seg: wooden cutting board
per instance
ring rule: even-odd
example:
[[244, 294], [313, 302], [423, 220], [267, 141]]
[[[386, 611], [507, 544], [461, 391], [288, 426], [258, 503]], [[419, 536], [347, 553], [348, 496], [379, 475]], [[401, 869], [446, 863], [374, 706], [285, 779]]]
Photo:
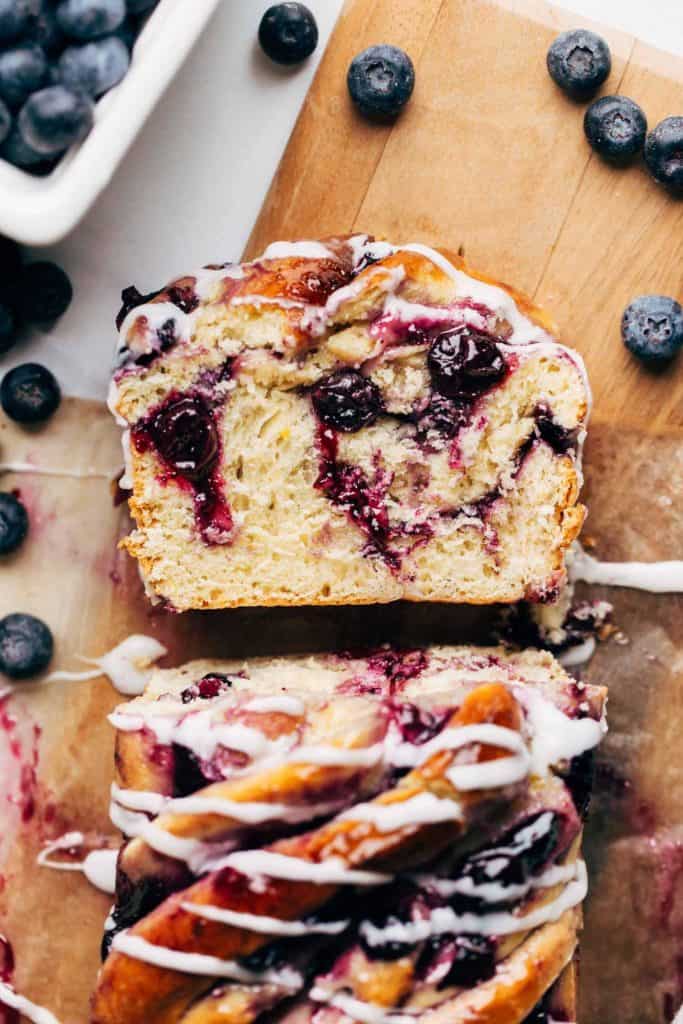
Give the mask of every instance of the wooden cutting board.
[[[640, 168], [612, 171], [590, 154], [582, 135], [583, 108], [566, 100], [547, 78], [544, 52], [557, 31], [586, 22], [533, 0], [350, 0], [340, 19], [249, 243], [248, 253], [255, 256], [271, 241], [363, 229], [398, 241], [421, 240], [461, 250], [472, 264], [525, 290], [555, 313], [566, 340], [586, 356], [597, 402], [586, 457], [588, 527], [602, 558], [651, 560], [683, 553], [683, 361], [663, 372], [647, 372], [625, 353], [618, 334], [621, 309], [634, 295], [653, 290], [683, 296], [683, 205], [665, 197]], [[377, 643], [472, 642], [485, 639], [490, 622], [489, 610], [426, 605], [336, 609], [258, 609], [175, 616], [149, 608], [132, 561], [115, 547], [129, 526], [125, 509], [112, 507], [108, 478], [120, 462], [118, 431], [102, 403], [67, 400], [45, 429], [26, 431], [0, 417], [0, 488], [19, 488], [32, 516], [29, 540], [0, 566], [0, 612], [29, 611], [44, 617], [56, 635], [55, 668], [79, 669], [77, 654], [99, 655], [133, 631], [155, 635], [169, 646], [169, 665], [201, 654], [238, 656]], [[610, 685], [610, 735], [602, 750], [588, 846], [592, 886], [583, 943], [582, 1024], [668, 1024], [683, 998], [683, 768], [678, 754], [683, 723], [683, 599], [592, 587], [589, 596], [611, 599], [624, 641], [601, 644], [586, 677]], [[85, 1024], [108, 900], [77, 876], [34, 867], [43, 839], [71, 829], [107, 831], [108, 789], [112, 774], [112, 733], [104, 717], [121, 699], [104, 679], [84, 684], [19, 685], [0, 701], [0, 929], [16, 947], [16, 988], [51, 1009], [66, 1024]], [[385, 41], [407, 48], [417, 67], [415, 98], [394, 127], [373, 125], [355, 115], [348, 100], [344, 76], [352, 56], [366, 45]], [[606, 88], [630, 95], [644, 107], [651, 122], [683, 110], [683, 64], [611, 30], [601, 30], [612, 46], [615, 67]], [[34, 472], [2, 473], [1, 462], [29, 462]]]

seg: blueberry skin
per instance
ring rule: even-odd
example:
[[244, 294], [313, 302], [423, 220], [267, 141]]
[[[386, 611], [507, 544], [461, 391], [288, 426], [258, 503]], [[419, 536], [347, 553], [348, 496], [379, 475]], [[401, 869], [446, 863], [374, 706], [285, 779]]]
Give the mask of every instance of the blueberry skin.
[[8, 237], [0, 235], [0, 278], [5, 282], [10, 278], [14, 278], [21, 267], [21, 249], [17, 242]]
[[663, 185], [675, 196], [683, 195], [683, 116], [665, 117], [647, 137], [644, 152], [645, 162], [652, 177], [659, 183]]
[[12, 126], [12, 115], [6, 104], [0, 99], [0, 143], [2, 143], [8, 136]]
[[129, 13], [134, 14], [138, 14], [149, 11], [149, 10], [157, 5], [158, 0], [126, 0], [126, 6]]
[[39, 46], [32, 45], [19, 47], [0, 53], [0, 97], [11, 110], [18, 110], [32, 93], [40, 89], [46, 79], [48, 64], [44, 53]]
[[124, 76], [129, 68], [130, 58], [128, 50], [124, 42], [114, 35], [79, 46], [68, 47], [62, 54], [59, 61], [59, 73], [61, 82], [72, 91], [82, 90], [95, 99], [118, 83]]
[[0, 148], [0, 156], [15, 166], [32, 173], [41, 173], [46, 166], [46, 159], [45, 155], [34, 150], [24, 139], [15, 122], [7, 137]]
[[584, 117], [584, 132], [591, 147], [605, 160], [618, 165], [625, 165], [642, 151], [647, 131], [647, 121], [644, 113], [640, 106], [627, 97], [615, 95], [601, 97], [589, 106]]
[[0, 492], [0, 555], [8, 554], [16, 550], [22, 543], [28, 532], [29, 522], [26, 508], [16, 495], [9, 492]]
[[570, 97], [577, 100], [583, 100], [591, 98], [609, 75], [611, 68], [611, 55], [609, 47], [604, 39], [591, 31], [580, 29], [565, 32], [558, 36], [551, 45], [547, 54], [547, 68], [552, 79]]
[[27, 40], [40, 46], [48, 56], [56, 56], [66, 44], [66, 39], [57, 21], [55, 12], [50, 0], [42, 0], [40, 6], [31, 16], [28, 28], [24, 35]]
[[32, 7], [31, 0], [0, 0], [0, 42], [6, 42], [15, 39], [24, 33], [29, 26]]
[[75, 92], [60, 85], [54, 85], [33, 94], [26, 103], [19, 114], [18, 127], [23, 138], [31, 148], [47, 157], [57, 155], [87, 136], [92, 127], [94, 116], [94, 107], [91, 99], [81, 92]]
[[13, 300], [22, 319], [30, 323], [49, 323], [62, 316], [70, 304], [73, 296], [73, 289], [68, 275], [57, 265], [48, 261], [37, 261], [23, 267], [16, 279], [12, 292]]
[[48, 369], [39, 364], [25, 363], [14, 368], [5, 375], [0, 386], [0, 405], [10, 419], [22, 423], [37, 423], [48, 419], [56, 410], [60, 403], [61, 393], [57, 380]]
[[0, 620], [0, 670], [13, 679], [23, 679], [37, 674], [47, 667], [53, 655], [54, 643], [51, 631], [43, 621], [29, 614], [13, 613]]
[[389, 120], [396, 117], [411, 97], [415, 82], [414, 66], [409, 56], [402, 50], [394, 46], [382, 44], [370, 47], [357, 55], [352, 61], [347, 74], [347, 84], [352, 100], [361, 113], [366, 117], [381, 120]]
[[17, 325], [14, 312], [7, 303], [0, 301], [0, 354], [7, 352], [12, 346], [16, 340]]
[[284, 65], [290, 65], [300, 63], [312, 54], [318, 44], [318, 30], [316, 21], [312, 13], [304, 4], [296, 2], [286, 2], [271, 6], [264, 14], [259, 25], [258, 36], [260, 45], [264, 52], [271, 60]]
[[671, 297], [659, 295], [645, 295], [637, 298], [625, 309], [622, 320], [622, 337], [625, 345], [633, 354], [644, 361], [655, 362], [664, 362], [674, 357], [683, 346], [683, 310], [680, 304]]
[[381, 413], [383, 408], [381, 394], [376, 384], [369, 378], [354, 370], [340, 370], [321, 380], [313, 387], [311, 395], [314, 410], [318, 418], [325, 426], [345, 432], [354, 432], [373, 423]]
[[71, 38], [77, 40], [88, 41], [112, 32], [122, 23], [126, 14], [125, 0], [63, 0], [57, 7], [56, 16], [59, 24], [64, 33]]

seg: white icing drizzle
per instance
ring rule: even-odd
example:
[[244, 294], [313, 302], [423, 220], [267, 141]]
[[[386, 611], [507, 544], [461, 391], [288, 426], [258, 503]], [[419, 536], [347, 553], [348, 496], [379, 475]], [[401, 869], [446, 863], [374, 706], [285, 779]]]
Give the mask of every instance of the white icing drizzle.
[[402, 1012], [391, 1012], [378, 1004], [367, 1003], [345, 993], [334, 990], [319, 984], [313, 987], [310, 992], [310, 997], [313, 1001], [329, 1005], [341, 1011], [345, 1016], [362, 1024], [415, 1024], [419, 1014]]
[[320, 242], [308, 240], [292, 241], [277, 241], [269, 244], [257, 261], [273, 259], [283, 259], [294, 257], [317, 259], [335, 259], [332, 251]]
[[310, 882], [317, 884], [342, 884], [375, 886], [391, 881], [392, 875], [373, 871], [355, 870], [347, 867], [341, 858], [335, 857], [319, 862], [313, 862], [265, 850], [246, 850], [232, 853], [211, 866], [212, 870], [228, 867], [246, 875]]
[[683, 593], [683, 561], [635, 562], [612, 563], [599, 561], [587, 553], [578, 544], [573, 547], [568, 564], [570, 578], [573, 582], [582, 581], [588, 583], [626, 587], [658, 593]]
[[568, 910], [580, 904], [585, 898], [587, 891], [587, 872], [583, 860], [575, 863], [575, 876], [555, 899], [524, 915], [519, 915], [506, 911], [486, 913], [456, 913], [451, 906], [439, 907], [432, 910], [427, 918], [406, 922], [395, 922], [379, 927], [366, 920], [360, 927], [371, 946], [392, 942], [403, 942], [413, 945], [430, 937], [445, 934], [473, 933], [491, 936], [508, 935], [533, 929], [547, 923], [556, 921]]
[[107, 653], [97, 658], [79, 656], [81, 661], [98, 666], [97, 669], [80, 672], [57, 670], [45, 677], [44, 682], [63, 681], [83, 681], [97, 678], [104, 674], [108, 677], [117, 691], [125, 695], [142, 695], [149, 680], [153, 663], [167, 653], [167, 649], [156, 639], [148, 636], [133, 634]]
[[456, 750], [474, 743], [496, 746], [522, 755], [526, 749], [522, 736], [514, 730], [488, 723], [483, 723], [445, 729], [431, 740], [421, 745], [407, 743], [389, 744], [387, 758], [392, 765], [399, 767], [415, 767], [423, 763], [433, 755], [444, 750]]
[[607, 731], [606, 720], [596, 721], [592, 718], [570, 719], [550, 701], [544, 698], [535, 691], [518, 688], [515, 693], [526, 709], [532, 735], [531, 744], [531, 768], [533, 773], [542, 776], [547, 775], [550, 767], [571, 759], [597, 746]]
[[215, 814], [235, 819], [246, 824], [257, 824], [275, 820], [293, 824], [311, 820], [331, 814], [339, 809], [341, 801], [302, 805], [291, 805], [280, 803], [240, 802], [222, 798], [197, 795], [175, 799], [169, 802], [166, 809], [170, 813], [191, 814]]
[[360, 748], [353, 748], [339, 747], [332, 745], [302, 745], [293, 749], [289, 758], [294, 763], [307, 763], [325, 766], [373, 766], [381, 761], [383, 754], [383, 744], [376, 744], [370, 747]]
[[358, 804], [344, 812], [340, 817], [349, 820], [370, 822], [379, 832], [390, 832], [408, 826], [462, 820], [463, 815], [462, 806], [457, 801], [447, 798], [440, 798], [431, 793], [424, 792], [416, 795], [406, 800], [389, 804], [382, 804], [373, 802]]
[[306, 710], [306, 704], [299, 698], [283, 694], [274, 696], [255, 698], [251, 700], [244, 706], [244, 710], [264, 713], [275, 712], [297, 717], [304, 715]]
[[455, 765], [447, 770], [446, 776], [456, 789], [463, 791], [470, 791], [489, 788], [497, 788], [511, 785], [524, 779], [529, 773], [531, 762], [529, 754], [526, 750], [514, 756], [479, 763]]
[[594, 636], [589, 636], [581, 643], [570, 647], [559, 654], [558, 659], [564, 667], [569, 668], [586, 664], [592, 657], [595, 652], [596, 646], [596, 640]]
[[120, 350], [129, 350], [134, 356], [147, 355], [159, 350], [157, 331], [170, 321], [174, 324], [175, 333], [178, 341], [185, 340], [190, 337], [190, 317], [177, 306], [170, 302], [149, 302], [132, 308], [127, 314], [119, 330]]
[[314, 933], [332, 935], [340, 934], [349, 924], [348, 920], [325, 922], [288, 921], [263, 915], [239, 912], [215, 906], [183, 902], [180, 907], [188, 913], [217, 922], [265, 934], [292, 937], [302, 936]]
[[50, 859], [51, 855], [57, 851], [70, 849], [82, 846], [85, 841], [83, 834], [79, 832], [69, 832], [50, 842], [41, 850], [36, 859], [38, 865], [56, 870], [82, 872], [90, 883], [96, 888], [105, 893], [113, 894], [115, 889], [116, 864], [119, 850], [113, 849], [92, 850], [81, 862], [54, 861]]
[[148, 846], [164, 856], [185, 862], [195, 874], [201, 873], [208, 862], [223, 855], [235, 845], [235, 840], [222, 840], [213, 843], [195, 839], [176, 836], [162, 828], [154, 821], [150, 821], [145, 813], [129, 810], [112, 801], [110, 808], [110, 820], [125, 836], [142, 838]]
[[204, 954], [183, 952], [151, 943], [139, 936], [132, 935], [127, 931], [122, 931], [115, 936], [112, 943], [112, 949], [138, 960], [160, 967], [184, 973], [201, 976], [226, 978], [248, 984], [261, 983], [270, 983], [294, 990], [299, 989], [304, 982], [299, 972], [289, 967], [259, 971], [248, 970], [234, 960], [226, 960]]
[[430, 875], [415, 875], [415, 879], [420, 885], [433, 889], [441, 895], [447, 898], [457, 893], [478, 898], [488, 903], [510, 902], [522, 899], [533, 889], [550, 888], [560, 884], [566, 884], [576, 878], [576, 867], [573, 863], [565, 865], [553, 865], [540, 875], [534, 876], [524, 883], [506, 885], [499, 882], [490, 882], [476, 883], [472, 877], [466, 876], [455, 879], [445, 879]]
[[170, 802], [170, 798], [156, 792], [120, 788], [116, 783], [112, 783], [111, 788], [112, 799], [126, 809], [143, 812], [154, 815], [159, 815]]
[[[201, 300], [206, 301], [210, 299], [214, 286], [225, 278], [229, 278], [235, 280], [240, 280], [244, 278], [245, 274], [244, 270], [240, 264], [232, 264], [227, 266], [215, 268], [207, 267], [202, 268], [194, 274], [195, 282], [194, 291]], [[195, 314], [189, 314], [192, 320]]]
[[34, 1024], [60, 1024], [57, 1018], [47, 1009], [16, 993], [12, 986], [0, 981], [0, 1003], [16, 1010]]
[[124, 464], [124, 470], [122, 475], [119, 479], [118, 484], [121, 490], [133, 490], [133, 462], [130, 441], [130, 429], [127, 428], [122, 431], [121, 438], [121, 442]]
[[383, 241], [370, 241], [368, 234], [360, 234], [347, 239], [346, 243], [351, 251], [354, 269], [356, 269], [364, 258], [368, 258], [372, 260], [378, 260], [383, 259], [391, 255], [393, 251], [393, 247], [390, 243]]

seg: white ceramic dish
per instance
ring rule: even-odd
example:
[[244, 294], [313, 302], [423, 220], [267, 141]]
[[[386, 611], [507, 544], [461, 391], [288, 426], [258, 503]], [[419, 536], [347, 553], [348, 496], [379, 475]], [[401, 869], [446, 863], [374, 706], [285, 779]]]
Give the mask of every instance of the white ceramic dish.
[[130, 69], [122, 82], [97, 103], [94, 128], [84, 142], [69, 151], [50, 174], [44, 177], [33, 176], [0, 159], [0, 232], [26, 244], [47, 245], [60, 240], [77, 224], [107, 184], [156, 103], [186, 57], [221, 0], [160, 0], [135, 44]]

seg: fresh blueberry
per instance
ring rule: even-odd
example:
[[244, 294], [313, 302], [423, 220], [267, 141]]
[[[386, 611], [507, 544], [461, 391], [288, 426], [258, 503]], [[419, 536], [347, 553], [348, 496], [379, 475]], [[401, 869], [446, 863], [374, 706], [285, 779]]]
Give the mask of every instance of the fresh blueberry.
[[45, 54], [39, 46], [31, 45], [10, 49], [0, 54], [0, 96], [11, 110], [18, 110], [31, 94], [37, 91], [44, 84], [48, 68]]
[[676, 195], [683, 195], [683, 116], [670, 116], [660, 122], [653, 131], [648, 134], [645, 145], [644, 155], [646, 164], [653, 178]]
[[24, 505], [15, 494], [8, 492], [0, 492], [0, 555], [8, 554], [16, 550], [22, 543], [28, 531], [28, 515]]
[[12, 116], [6, 104], [0, 99], [0, 143], [2, 143], [8, 136], [12, 126]]
[[0, 355], [10, 349], [16, 340], [16, 335], [17, 325], [14, 312], [6, 302], [0, 302]]
[[674, 357], [683, 346], [683, 310], [680, 304], [672, 298], [660, 295], [645, 295], [637, 298], [625, 309], [622, 320], [622, 336], [625, 346], [638, 358], [648, 361], [665, 361]]
[[65, 37], [57, 21], [55, 11], [50, 0], [42, 0], [38, 9], [32, 12], [30, 22], [25, 37], [30, 41], [40, 46], [47, 55], [53, 57], [66, 45]]
[[312, 401], [315, 412], [322, 423], [334, 429], [346, 432], [354, 432], [374, 422], [382, 410], [382, 401], [379, 389], [373, 381], [354, 370], [343, 370], [335, 373], [316, 384], [312, 391]]
[[21, 269], [14, 286], [14, 301], [23, 320], [32, 323], [49, 323], [62, 316], [70, 304], [73, 294], [73, 290], [69, 277], [60, 267], [50, 261], [39, 261], [26, 265]]
[[623, 165], [631, 161], [643, 148], [647, 131], [647, 123], [645, 115], [640, 106], [627, 97], [615, 95], [601, 97], [589, 106], [584, 117], [584, 131], [587, 139], [593, 149], [603, 158], [615, 164]]
[[395, 118], [411, 97], [414, 88], [415, 78], [414, 67], [410, 57], [402, 50], [392, 45], [375, 45], [361, 52], [352, 61], [347, 74], [348, 88], [353, 101], [362, 114], [370, 118], [389, 119]]
[[21, 249], [17, 242], [6, 236], [0, 235], [0, 279], [4, 282], [15, 277], [21, 266]]
[[76, 40], [88, 41], [115, 31], [124, 20], [126, 13], [125, 0], [61, 0], [56, 11], [57, 20], [64, 33], [69, 37]]
[[33, 173], [41, 173], [50, 166], [45, 155], [36, 151], [26, 142], [15, 123], [0, 149], [0, 156], [15, 166]]
[[59, 405], [61, 397], [59, 385], [53, 374], [42, 365], [33, 363], [24, 363], [6, 373], [0, 385], [0, 405], [10, 419], [23, 423], [36, 423], [47, 419], [53, 414]]
[[75, 91], [82, 90], [94, 98], [98, 97], [118, 83], [127, 72], [130, 61], [129, 52], [124, 42], [115, 35], [78, 46], [72, 46], [65, 49], [59, 60], [60, 81], [68, 88]]
[[31, 148], [47, 157], [53, 156], [62, 152], [73, 144], [83, 139], [89, 132], [93, 123], [93, 104], [90, 98], [80, 92], [75, 92], [57, 84], [33, 94], [21, 110], [18, 120], [19, 131], [26, 142]]
[[580, 29], [565, 32], [558, 36], [549, 48], [547, 56], [547, 67], [551, 77], [572, 99], [583, 100], [591, 98], [609, 75], [611, 68], [611, 56], [609, 46], [603, 38], [588, 30]]
[[157, 5], [158, 0], [126, 0], [126, 6], [129, 13], [135, 15], [147, 12]]
[[124, 20], [119, 27], [115, 30], [114, 35], [117, 38], [123, 43], [129, 53], [133, 51], [133, 47], [140, 32], [140, 26], [137, 19], [133, 16], [129, 14]]
[[506, 363], [498, 347], [492, 339], [486, 335], [469, 328], [457, 328], [445, 332], [437, 337], [431, 345], [428, 357], [428, 365], [435, 389], [443, 395], [453, 398], [478, 395], [496, 383], [506, 374]]
[[299, 63], [311, 55], [315, 49], [318, 41], [318, 28], [313, 14], [304, 4], [296, 2], [286, 2], [274, 5], [265, 12], [259, 26], [258, 34], [259, 42], [264, 52], [272, 60], [285, 66]]
[[216, 460], [219, 449], [219, 442], [215, 423], [209, 408], [200, 396], [187, 396], [175, 399], [168, 403], [153, 416], [147, 429], [157, 449], [165, 461], [189, 479], [197, 479], [205, 475]]
[[29, 26], [32, 9], [31, 0], [0, 0], [0, 42], [4, 43], [17, 38], [25, 32]]
[[53, 655], [53, 639], [51, 631], [43, 621], [29, 614], [16, 613], [5, 616], [0, 622], [0, 670], [12, 678], [21, 679], [36, 675], [47, 667]]

